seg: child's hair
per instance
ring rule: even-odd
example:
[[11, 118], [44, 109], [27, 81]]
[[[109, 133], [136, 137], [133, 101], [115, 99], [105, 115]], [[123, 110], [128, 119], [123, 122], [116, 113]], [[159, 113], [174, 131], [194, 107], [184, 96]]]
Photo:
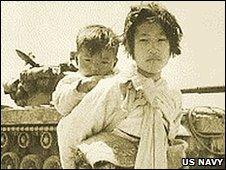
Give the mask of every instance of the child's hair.
[[124, 32], [124, 36], [123, 45], [124, 43], [126, 49], [133, 58], [134, 56], [134, 36], [137, 25], [138, 26], [144, 22], [145, 21], [149, 20], [153, 20], [157, 22], [163, 29], [169, 41], [170, 45], [170, 53], [173, 57], [182, 53], [181, 52], [179, 44], [181, 40], [182, 34], [183, 36], [182, 30], [178, 23], [177, 22], [176, 18], [171, 14], [164, 8], [158, 4], [157, 4], [153, 2], [149, 4], [142, 4], [135, 6], [131, 7], [131, 11], [128, 14], [125, 23]]
[[95, 54], [95, 53], [99, 52], [104, 49], [108, 48], [109, 49], [114, 49], [116, 54], [117, 54], [118, 49], [119, 45], [119, 40], [117, 36], [111, 29], [101, 25], [90, 25], [80, 30], [77, 36], [76, 42], [77, 44], [77, 50], [78, 52], [81, 48], [85, 48], [89, 50], [91, 55]]

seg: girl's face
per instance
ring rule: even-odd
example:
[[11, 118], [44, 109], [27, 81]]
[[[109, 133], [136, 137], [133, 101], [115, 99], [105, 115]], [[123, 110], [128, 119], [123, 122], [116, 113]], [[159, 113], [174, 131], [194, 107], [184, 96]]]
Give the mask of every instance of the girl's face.
[[134, 47], [134, 58], [137, 64], [138, 68], [138, 69], [151, 74], [155, 74], [160, 73], [162, 69], [167, 63], [170, 57], [170, 46], [169, 41], [166, 36], [163, 30], [159, 24], [155, 22], [146, 21], [137, 27], [135, 32]]

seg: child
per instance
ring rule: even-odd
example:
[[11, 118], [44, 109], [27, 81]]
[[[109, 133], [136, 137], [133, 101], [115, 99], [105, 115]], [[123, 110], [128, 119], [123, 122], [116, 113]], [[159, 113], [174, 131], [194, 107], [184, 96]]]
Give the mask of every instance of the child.
[[52, 95], [52, 103], [58, 111], [60, 113], [65, 116], [70, 113], [75, 106], [79, 103], [86, 93], [88, 93], [91, 89], [95, 87], [99, 80], [102, 78], [113, 74], [113, 70], [115, 65], [117, 61], [116, 57], [118, 49], [119, 41], [116, 36], [111, 29], [105, 27], [100, 25], [90, 25], [80, 30], [77, 37], [77, 50], [76, 54], [74, 54], [76, 62], [78, 66], [78, 72], [69, 72], [58, 84], [55, 91]]
[[[60, 121], [57, 128], [58, 138], [60, 149], [61, 161], [64, 168], [79, 168], [78, 163], [85, 160], [93, 168], [105, 162], [109, 163], [111, 168], [113, 164], [116, 168], [160, 169], [169, 167], [169, 163], [167, 159], [167, 152], [169, 147], [173, 142], [180, 126], [181, 112], [181, 102], [180, 91], [176, 91], [168, 89], [166, 81], [161, 76], [161, 71], [171, 57], [180, 54], [180, 50], [179, 45], [182, 34], [181, 29], [176, 20], [168, 11], [157, 4], [153, 3], [146, 5], [139, 5], [132, 8], [128, 15], [125, 24], [124, 37], [124, 44], [128, 52], [137, 64], [132, 68], [133, 72], [126, 77], [115, 76], [111, 78], [102, 79], [94, 89], [84, 97], [80, 104], [71, 112], [71, 114]], [[180, 152], [184, 153], [185, 146], [181, 145]], [[124, 83], [124, 87], [120, 88], [120, 83]]]

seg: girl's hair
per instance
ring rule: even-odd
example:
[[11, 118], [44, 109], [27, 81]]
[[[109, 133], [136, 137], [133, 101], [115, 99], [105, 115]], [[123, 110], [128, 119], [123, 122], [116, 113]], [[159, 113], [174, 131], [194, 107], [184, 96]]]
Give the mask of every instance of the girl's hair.
[[123, 45], [124, 43], [126, 49], [129, 53], [130, 55], [134, 56], [134, 37], [137, 26], [148, 20], [153, 20], [157, 22], [163, 29], [170, 44], [170, 53], [173, 57], [182, 53], [181, 52], [179, 44], [181, 40], [182, 34], [183, 36], [182, 30], [178, 23], [177, 22], [176, 18], [171, 14], [163, 7], [153, 2], [145, 5], [143, 4], [131, 7], [131, 11], [128, 14], [125, 23]]
[[77, 50], [78, 52], [81, 48], [85, 48], [89, 50], [90, 52], [90, 54], [94, 54], [106, 48], [113, 49], [114, 49], [116, 53], [117, 53], [119, 45], [119, 41], [116, 35], [111, 29], [101, 25], [90, 25], [86, 27], [81, 29], [78, 34], [76, 40], [77, 46]]

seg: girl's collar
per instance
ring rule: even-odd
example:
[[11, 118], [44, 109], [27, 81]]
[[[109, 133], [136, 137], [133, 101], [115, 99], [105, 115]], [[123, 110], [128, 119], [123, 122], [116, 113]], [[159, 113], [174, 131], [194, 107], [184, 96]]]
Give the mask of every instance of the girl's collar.
[[149, 77], [146, 77], [142, 74], [138, 72], [137, 73], [138, 77], [143, 81], [149, 81], [147, 80], [151, 81], [150, 80], [154, 82], [155, 83], [156, 83], [162, 79], [161, 76], [161, 74], [159, 74], [159, 75], [154, 77], [154, 79], [151, 77], [147, 78]]
[[164, 80], [166, 79], [164, 79], [160, 76], [155, 80], [152, 79], [154, 78], [148, 78], [144, 76], [138, 72], [137, 75], [138, 79], [139, 79], [141, 84], [150, 84], [150, 85], [152, 84], [156, 87], [167, 87], [167, 82]]

